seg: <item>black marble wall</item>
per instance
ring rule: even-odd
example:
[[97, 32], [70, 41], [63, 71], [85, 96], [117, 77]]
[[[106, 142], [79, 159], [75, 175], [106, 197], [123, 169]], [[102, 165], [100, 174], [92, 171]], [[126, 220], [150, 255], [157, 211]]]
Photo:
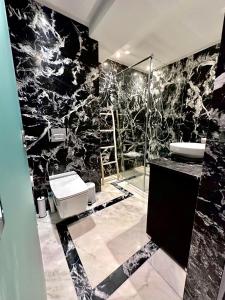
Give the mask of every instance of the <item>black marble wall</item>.
[[153, 76], [151, 88], [150, 115], [148, 135], [149, 133], [149, 149], [148, 154], [149, 158], [166, 157], [169, 153], [169, 144], [172, 142], [200, 142], [201, 137], [206, 137], [208, 125], [210, 118], [210, 110], [208, 106], [212, 100], [213, 83], [215, 78], [215, 69], [218, 56], [219, 46], [216, 45], [169, 65], [153, 71]]
[[[169, 144], [172, 142], [200, 142], [202, 137], [206, 137], [209, 124], [212, 127], [216, 126], [210, 117], [213, 85], [215, 77], [215, 72], [219, 49], [219, 45], [215, 45], [174, 63], [153, 71], [151, 86], [150, 108], [147, 135], [147, 159], [162, 157], [167, 157], [169, 154]], [[107, 61], [107, 64], [102, 66], [100, 74], [100, 96], [103, 106], [109, 102], [119, 109], [120, 116], [120, 127], [123, 128], [121, 136], [121, 140], [137, 152], [144, 153], [143, 147], [145, 138], [145, 122], [147, 102], [147, 74], [132, 69], [122, 75], [115, 76], [115, 74], [127, 67], [111, 61]], [[118, 144], [120, 147], [120, 141], [118, 138]], [[124, 149], [124, 153], [130, 150]]]
[[[225, 248], [225, 176], [225, 26], [224, 24], [215, 82], [214, 86], [213, 99], [208, 103], [207, 108], [210, 113], [211, 118], [205, 155], [196, 211], [190, 254], [189, 258], [188, 271], [184, 295], [184, 299], [193, 299], [216, 300], [218, 295], [225, 263], [225, 256], [224, 252]], [[220, 293], [220, 299], [223, 299]]]
[[[35, 194], [45, 193], [48, 186], [48, 175], [55, 173], [74, 170], [81, 176], [84, 181], [95, 181], [98, 190], [100, 190], [99, 158], [100, 154], [99, 112], [98, 55], [98, 43], [89, 38], [89, 32], [87, 27], [45, 7], [40, 6], [35, 0], [6, 0], [10, 34], [16, 73], [21, 110], [26, 141], [28, 160], [34, 178]], [[67, 127], [67, 137], [65, 142], [50, 143], [48, 137], [48, 129], [59, 127]]]

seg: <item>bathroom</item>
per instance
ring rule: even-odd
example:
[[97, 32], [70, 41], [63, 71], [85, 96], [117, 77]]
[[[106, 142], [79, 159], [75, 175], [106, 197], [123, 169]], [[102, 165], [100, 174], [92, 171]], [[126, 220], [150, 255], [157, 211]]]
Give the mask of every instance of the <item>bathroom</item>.
[[0, 87], [1, 91], [0, 126], [2, 140], [0, 162], [2, 173], [0, 184], [0, 300], [109, 299], [171, 300], [186, 299], [222, 300], [225, 296], [224, 180], [225, 176], [224, 94], [225, 36], [224, 13], [225, 6], [222, 0], [193, 1], [109, 0], [76, 0], [72, 1], [32, 0], [0, 0]]

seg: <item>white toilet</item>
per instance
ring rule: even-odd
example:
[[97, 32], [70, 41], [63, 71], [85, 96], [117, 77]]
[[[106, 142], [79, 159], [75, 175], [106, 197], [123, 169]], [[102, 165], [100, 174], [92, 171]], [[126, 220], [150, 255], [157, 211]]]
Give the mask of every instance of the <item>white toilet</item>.
[[88, 188], [84, 182], [76, 172], [72, 171], [73, 172], [68, 172], [60, 174], [49, 176], [50, 185], [53, 193], [54, 197], [55, 204], [59, 214], [62, 219], [78, 214], [86, 210], [88, 204], [89, 192]]

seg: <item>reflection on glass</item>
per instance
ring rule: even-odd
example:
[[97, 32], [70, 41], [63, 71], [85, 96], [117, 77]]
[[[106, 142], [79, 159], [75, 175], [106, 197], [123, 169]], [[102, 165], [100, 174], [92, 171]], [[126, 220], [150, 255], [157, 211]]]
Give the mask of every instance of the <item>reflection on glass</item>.
[[149, 175], [149, 170], [146, 166], [147, 139], [146, 130], [148, 116], [147, 111], [149, 100], [149, 86], [151, 63], [151, 59], [149, 59], [131, 68], [127, 69], [117, 75], [118, 94], [116, 115], [117, 119], [118, 149], [118, 156], [123, 177], [136, 187], [144, 191], [148, 189]]

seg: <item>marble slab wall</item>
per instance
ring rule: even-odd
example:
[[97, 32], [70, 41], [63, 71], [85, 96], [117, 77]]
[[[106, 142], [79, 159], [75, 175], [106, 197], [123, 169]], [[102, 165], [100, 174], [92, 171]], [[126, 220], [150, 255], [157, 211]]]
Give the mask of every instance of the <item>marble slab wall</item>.
[[213, 84], [215, 77], [215, 70], [218, 56], [219, 46], [215, 45], [167, 66], [161, 68], [153, 71], [153, 75], [151, 87], [150, 115], [148, 135], [149, 145], [148, 154], [149, 158], [166, 157], [169, 153], [169, 144], [172, 142], [199, 142], [202, 137], [206, 137], [208, 125], [210, 121], [210, 112], [208, 106], [212, 99]]
[[[168, 157], [169, 153], [169, 144], [172, 142], [200, 142], [201, 138], [206, 136], [209, 122], [211, 127], [216, 126], [210, 117], [210, 106], [212, 99], [212, 92], [219, 49], [219, 45], [215, 45], [167, 66], [158, 69], [153, 71], [151, 86], [150, 106], [147, 135], [147, 159], [151, 159], [161, 157]], [[142, 146], [145, 139], [145, 122], [147, 102], [147, 86], [148, 74], [131, 70], [119, 76], [115, 76], [115, 74], [127, 67], [108, 60], [107, 64], [102, 66], [100, 74], [100, 96], [103, 106], [108, 103], [113, 104], [115, 108], [120, 104], [119, 111], [122, 114], [120, 127], [123, 128], [122, 133], [122, 141], [127, 141], [134, 145], [132, 149], [136, 149], [137, 152], [144, 153]]]
[[[32, 0], [6, 0], [10, 34], [17, 80], [19, 97], [26, 142], [26, 147], [30, 168], [33, 176], [35, 195], [46, 193], [49, 185], [48, 176], [56, 173], [75, 170], [83, 180], [95, 182], [98, 191], [100, 188], [100, 174], [99, 170], [100, 144], [99, 117], [100, 108], [99, 99], [98, 43], [90, 38], [88, 28], [48, 8], [41, 6]], [[67, 128], [67, 136], [65, 142], [59, 142], [53, 143], [49, 141], [48, 134], [49, 128]]]
[[210, 113], [211, 118], [205, 155], [196, 211], [190, 252], [184, 296], [185, 300], [194, 299], [211, 300], [224, 299], [224, 295], [221, 295], [223, 287], [222, 277], [225, 264], [225, 200], [225, 108], [225, 25], [224, 25], [215, 81], [214, 86], [213, 98], [207, 106], [207, 109]]

